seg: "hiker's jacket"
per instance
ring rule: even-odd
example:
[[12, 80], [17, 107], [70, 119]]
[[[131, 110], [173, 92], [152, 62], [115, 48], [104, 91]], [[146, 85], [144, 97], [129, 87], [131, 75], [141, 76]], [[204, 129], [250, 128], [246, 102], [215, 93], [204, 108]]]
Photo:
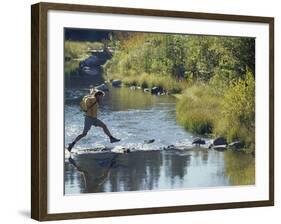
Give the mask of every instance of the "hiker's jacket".
[[86, 102], [87, 108], [86, 116], [87, 114], [87, 116], [96, 118], [97, 117], [97, 113], [98, 103], [96, 102], [96, 98], [94, 97], [89, 97]]

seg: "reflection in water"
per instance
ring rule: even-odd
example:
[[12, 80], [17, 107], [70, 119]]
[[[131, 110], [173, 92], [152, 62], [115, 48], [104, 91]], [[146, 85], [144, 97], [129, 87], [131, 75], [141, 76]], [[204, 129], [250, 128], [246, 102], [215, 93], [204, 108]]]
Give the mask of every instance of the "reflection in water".
[[230, 180], [231, 185], [248, 185], [255, 184], [255, 160], [252, 155], [237, 152], [237, 153], [231, 151], [227, 151], [224, 153], [225, 169], [226, 174], [229, 178], [229, 182]]
[[114, 168], [118, 167], [116, 160], [118, 156], [118, 154], [115, 155], [111, 157], [113, 158], [98, 159], [94, 159], [96, 160], [100, 167], [94, 172], [95, 174], [94, 179], [88, 171], [87, 167], [83, 167], [86, 165], [78, 165], [76, 161], [71, 157], [69, 157], [68, 162], [76, 168], [79, 173], [80, 171], [82, 178], [83, 176], [83, 182], [85, 187], [84, 191], [87, 192], [99, 192], [101, 187], [107, 179], [109, 176], [112, 168]]
[[[226, 186], [232, 184], [226, 174], [224, 168], [224, 153], [213, 151], [209, 151], [206, 149], [196, 149], [179, 152], [158, 150], [146, 151], [138, 151], [126, 154], [108, 152], [94, 153], [85, 153], [74, 155], [74, 157], [65, 162], [66, 170], [67, 174], [74, 166], [77, 172], [72, 172], [72, 175], [66, 175], [65, 180], [66, 186], [73, 185], [73, 180], [76, 179], [77, 183], [76, 191], [66, 191], [66, 194], [81, 193], [110, 192], [148, 190], [173, 189], [199, 187], [205, 187]], [[80, 179], [77, 178], [77, 173], [80, 173]]]
[[173, 103], [175, 102], [173, 98], [171, 97], [162, 97], [152, 96], [148, 93], [147, 95], [140, 90], [131, 91], [127, 88], [119, 88], [117, 89], [111, 89], [106, 95], [104, 102], [104, 110], [113, 111], [134, 110], [139, 110], [139, 109], [143, 110], [151, 108], [153, 106], [162, 102], [165, 103]]

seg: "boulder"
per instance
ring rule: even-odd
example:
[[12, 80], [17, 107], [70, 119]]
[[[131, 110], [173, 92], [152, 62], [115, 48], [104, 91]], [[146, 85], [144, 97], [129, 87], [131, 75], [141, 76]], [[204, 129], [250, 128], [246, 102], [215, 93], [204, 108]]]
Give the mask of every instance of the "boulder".
[[205, 140], [200, 138], [195, 138], [192, 143], [192, 145], [199, 145], [199, 146], [203, 144], [206, 144]]
[[163, 92], [163, 88], [159, 87], [156, 87], [156, 86], [151, 89], [151, 94], [156, 95], [161, 94]]
[[223, 137], [219, 137], [213, 140], [213, 144], [214, 146], [221, 145], [227, 145], [227, 140]]
[[122, 81], [117, 79], [116, 80], [112, 80], [112, 86], [115, 87], [120, 87], [122, 83]]

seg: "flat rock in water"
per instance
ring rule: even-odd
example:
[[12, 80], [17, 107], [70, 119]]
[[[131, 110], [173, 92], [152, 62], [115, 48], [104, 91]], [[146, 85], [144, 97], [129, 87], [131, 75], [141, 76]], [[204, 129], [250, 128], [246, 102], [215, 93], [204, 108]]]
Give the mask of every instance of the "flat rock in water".
[[212, 147], [214, 150], [221, 151], [225, 151], [227, 149], [227, 145], [216, 145]]
[[131, 149], [130, 149], [126, 147], [120, 146], [116, 146], [118, 147], [114, 147], [111, 151], [111, 152], [120, 153], [127, 153], [131, 152]]
[[87, 153], [85, 154], [92, 153], [105, 153], [109, 152], [116, 153], [126, 153], [133, 152], [131, 151], [135, 149], [130, 149], [126, 147], [121, 146], [109, 147], [104, 146], [106, 147], [101, 146], [103, 147], [100, 147], [92, 148], [77, 150], [79, 151], [75, 151], [76, 154], [83, 154]]
[[[165, 151], [182, 151], [180, 152], [196, 149], [205, 149], [199, 147], [199, 148], [189, 145], [169, 145], [166, 147], [161, 147], [158, 149], [153, 149], [140, 150], [136, 148], [132, 147], [124, 146], [120, 145], [122, 146], [107, 147], [109, 146], [102, 146], [93, 148], [83, 149], [78, 149], [80, 150], [74, 149], [72, 150], [72, 154], [75, 155], [91, 154], [118, 153], [124, 154], [133, 152], [137, 152], [156, 151], [162, 150]], [[149, 144], [153, 143], [156, 140], [152, 139], [144, 141], [144, 143]], [[225, 149], [226, 146], [219, 146], [213, 147], [218, 150], [222, 147]], [[70, 155], [66, 148], [67, 153], [65, 154]]]
[[168, 146], [163, 148], [163, 150], [180, 151], [189, 150], [195, 148], [191, 146], [181, 145], [170, 145]]

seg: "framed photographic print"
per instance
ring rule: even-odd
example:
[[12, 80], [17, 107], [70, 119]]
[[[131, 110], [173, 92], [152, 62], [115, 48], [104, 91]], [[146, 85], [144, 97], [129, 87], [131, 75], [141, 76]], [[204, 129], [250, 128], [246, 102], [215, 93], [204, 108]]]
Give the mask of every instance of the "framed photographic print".
[[272, 206], [274, 202], [274, 18], [173, 11], [48, 3], [32, 4], [32, 75], [32, 218], [40, 221], [66, 219], [161, 213], [264, 206]]

